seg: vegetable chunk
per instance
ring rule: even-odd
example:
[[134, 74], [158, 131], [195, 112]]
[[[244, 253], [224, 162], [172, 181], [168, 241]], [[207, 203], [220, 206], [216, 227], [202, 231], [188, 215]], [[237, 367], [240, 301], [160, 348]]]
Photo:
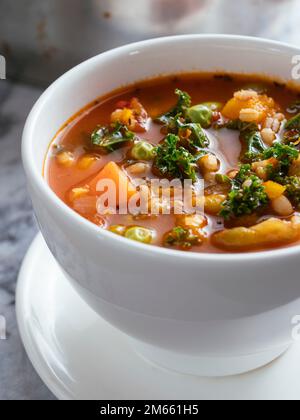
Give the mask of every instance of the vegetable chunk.
[[261, 223], [249, 228], [241, 227], [231, 229], [227, 229], [221, 232], [217, 233], [213, 236], [213, 243], [218, 247], [228, 250], [234, 250], [245, 249], [255, 247], [273, 246], [291, 243], [298, 240], [300, 237], [300, 221], [298, 217], [294, 217], [291, 221], [285, 221], [275, 218], [271, 218]]
[[[124, 204], [121, 197], [123, 197], [125, 191], [127, 194], [127, 199], [129, 199], [136, 193], [136, 189], [127, 176], [123, 170], [114, 162], [109, 162], [99, 173], [98, 175], [89, 182], [90, 191], [97, 194], [97, 185], [99, 181], [104, 180], [110, 180], [114, 182], [116, 187], [117, 197], [117, 204], [119, 205]], [[120, 193], [122, 189], [122, 195]]]
[[271, 181], [268, 181], [263, 184], [266, 194], [268, 195], [269, 199], [273, 200], [278, 198], [282, 195], [283, 195], [286, 189], [286, 187], [279, 184], [275, 182]]
[[111, 118], [111, 123], [119, 123], [124, 125], [130, 130], [134, 132], [140, 132], [142, 133], [147, 131], [147, 125], [148, 115], [146, 111], [142, 105], [137, 98], [132, 98], [130, 102], [122, 102], [118, 104], [118, 108], [112, 113]]
[[277, 108], [274, 100], [266, 95], [259, 95], [257, 92], [249, 90], [250, 91], [244, 91], [236, 92], [234, 98], [230, 99], [227, 103], [223, 109], [222, 114], [227, 118], [232, 120], [239, 119], [245, 122], [251, 122], [260, 123], [264, 121], [267, 117], [269, 115], [275, 112]]

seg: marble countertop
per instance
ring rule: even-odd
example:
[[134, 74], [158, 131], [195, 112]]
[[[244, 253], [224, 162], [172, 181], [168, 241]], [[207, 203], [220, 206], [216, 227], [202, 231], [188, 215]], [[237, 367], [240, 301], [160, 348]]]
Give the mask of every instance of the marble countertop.
[[19, 84], [12, 84], [8, 81], [0, 80], [0, 143], [1, 147], [0, 160], [0, 290], [0, 316], [5, 316], [7, 328], [6, 340], [0, 340], [0, 400], [42, 400], [54, 398], [37, 375], [27, 357], [20, 339], [17, 327], [15, 311], [15, 289], [17, 276], [21, 262], [32, 240], [37, 232], [37, 228], [25, 184], [25, 179], [21, 163], [21, 135], [25, 120], [33, 104], [41, 93], [40, 89], [34, 88]]

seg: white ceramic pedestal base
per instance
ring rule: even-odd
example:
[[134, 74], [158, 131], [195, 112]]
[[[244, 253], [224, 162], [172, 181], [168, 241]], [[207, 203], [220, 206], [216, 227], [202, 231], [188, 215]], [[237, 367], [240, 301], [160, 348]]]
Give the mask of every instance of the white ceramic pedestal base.
[[[157, 367], [137, 355], [131, 344], [131, 340], [108, 324], [86, 305], [65, 279], [39, 234], [31, 247], [24, 261], [20, 274], [17, 293], [17, 314], [20, 331], [27, 353], [40, 376], [53, 393], [60, 399], [93, 399], [97, 400], [146, 399], [178, 400], [183, 399], [208, 400], [300, 400], [300, 345], [296, 344], [282, 357], [266, 367], [244, 375], [215, 379], [206, 379], [195, 376], [181, 374]], [[179, 361], [161, 352], [155, 355], [154, 349], [142, 346], [142, 354], [161, 364], [177, 370]], [[279, 356], [285, 349], [280, 349], [276, 352], [255, 359], [258, 367], [268, 361]], [[216, 371], [227, 374], [221, 359]], [[195, 372], [195, 364], [188, 365], [185, 359], [185, 368]], [[225, 359], [229, 364], [234, 361], [235, 369], [239, 370], [238, 361]], [[205, 374], [203, 358], [198, 366]], [[254, 368], [252, 358], [249, 368]], [[247, 363], [247, 360], [243, 360], [243, 369]], [[206, 360], [208, 366], [212, 360]]]
[[160, 366], [178, 373], [193, 375], [209, 378], [214, 378], [238, 375], [252, 371], [267, 365], [279, 357], [288, 350], [289, 347], [279, 348], [275, 350], [257, 354], [240, 357], [190, 357], [158, 349], [154, 347], [138, 343], [135, 343], [135, 347], [140, 355], [146, 359]]

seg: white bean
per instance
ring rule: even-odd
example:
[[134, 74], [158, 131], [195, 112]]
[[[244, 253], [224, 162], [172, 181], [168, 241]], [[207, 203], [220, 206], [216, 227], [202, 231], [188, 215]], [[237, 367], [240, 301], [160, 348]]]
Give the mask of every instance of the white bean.
[[274, 142], [275, 138], [276, 140], [276, 135], [274, 131], [270, 128], [264, 128], [261, 132], [262, 138], [264, 142], [265, 143], [270, 146], [272, 146]]
[[259, 119], [259, 113], [257, 110], [250, 108], [245, 108], [240, 111], [240, 120], [244, 122], [257, 122]]
[[293, 207], [291, 203], [287, 197], [283, 195], [281, 195], [281, 196], [273, 200], [272, 201], [271, 206], [272, 204], [272, 209], [279, 215], [284, 217], [287, 216], [291, 215], [293, 212]]

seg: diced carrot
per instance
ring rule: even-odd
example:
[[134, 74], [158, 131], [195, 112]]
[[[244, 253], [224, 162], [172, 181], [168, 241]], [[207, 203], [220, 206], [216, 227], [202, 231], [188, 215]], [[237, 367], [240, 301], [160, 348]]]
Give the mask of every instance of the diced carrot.
[[[122, 201], [126, 191], [127, 195], [127, 201], [136, 193], [136, 189], [127, 176], [123, 170], [114, 162], [109, 162], [97, 175], [95, 178], [90, 181], [89, 186], [92, 193], [97, 194], [97, 185], [99, 181], [107, 179], [112, 180], [115, 184], [116, 188], [117, 202], [118, 205], [127, 204]], [[119, 193], [122, 189], [122, 195]]]
[[245, 108], [245, 102], [243, 103], [235, 98], [233, 98], [229, 100], [223, 109], [222, 114], [227, 118], [232, 119], [234, 120], [239, 118], [239, 116], [241, 109]]
[[259, 123], [266, 119], [269, 114], [276, 111], [276, 105], [273, 99], [265, 95], [258, 95], [254, 97], [247, 100], [241, 100], [236, 97], [230, 99], [222, 110], [222, 114], [227, 118], [235, 120], [240, 118], [241, 110], [253, 110], [257, 113], [256, 123]]
[[266, 193], [271, 200], [277, 199], [278, 198], [283, 195], [287, 188], [275, 182], [271, 181], [268, 181], [263, 184], [263, 185], [265, 188]]

